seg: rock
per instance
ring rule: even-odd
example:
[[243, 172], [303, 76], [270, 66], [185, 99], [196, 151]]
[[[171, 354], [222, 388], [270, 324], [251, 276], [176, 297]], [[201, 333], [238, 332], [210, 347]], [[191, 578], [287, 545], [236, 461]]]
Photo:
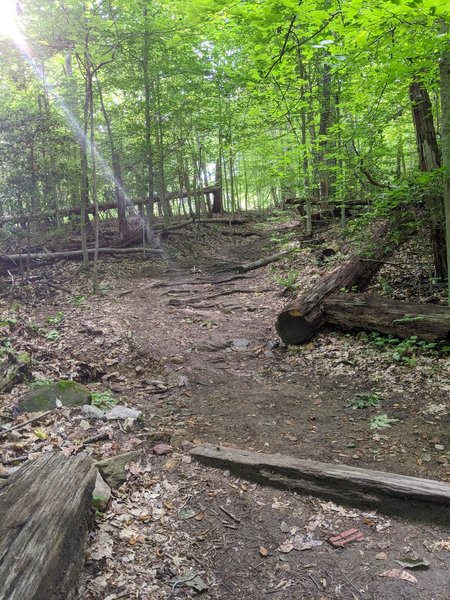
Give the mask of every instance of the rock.
[[90, 403], [91, 399], [90, 391], [84, 386], [71, 380], [62, 380], [57, 382], [40, 385], [31, 388], [19, 401], [17, 407], [19, 413], [26, 412], [36, 412], [49, 410], [55, 407], [58, 400], [64, 406], [73, 407], [86, 405]]
[[117, 488], [127, 480], [127, 470], [126, 468], [127, 464], [138, 461], [142, 455], [142, 451], [131, 451], [126, 453], [118, 455], [96, 462], [95, 465], [98, 469], [101, 475], [111, 488]]
[[118, 405], [114, 407], [104, 415], [106, 419], [111, 420], [120, 419], [118, 420], [134, 419], [141, 418], [142, 412], [122, 405]]
[[174, 432], [174, 430], [170, 429], [163, 430], [154, 430], [142, 433], [136, 437], [143, 439], [148, 443], [152, 445], [157, 444], [155, 443], [160, 442], [169, 443], [170, 439]]
[[238, 338], [233, 340], [232, 339], [231, 345], [233, 349], [240, 350], [246, 350], [250, 344], [250, 340], [243, 338]]
[[158, 455], [158, 456], [163, 455], [171, 454], [174, 452], [173, 451], [172, 447], [166, 444], [162, 443], [155, 445], [152, 449], [153, 454]]
[[91, 428], [91, 424], [87, 421], [88, 420], [82, 419], [79, 424], [82, 429], [86, 431], [90, 429]]
[[278, 347], [279, 347], [279, 342], [275, 340], [268, 340], [265, 346], [266, 350], [270, 351]]
[[104, 419], [105, 415], [105, 414], [102, 410], [97, 407], [93, 405], [83, 405], [81, 410], [87, 417], [88, 418], [100, 419]]
[[93, 493], [93, 507], [103, 512], [105, 511], [108, 505], [111, 498], [111, 489], [107, 483], [103, 479], [99, 472], [97, 475], [95, 486]]
[[2, 359], [0, 365], [0, 393], [9, 393], [15, 385], [21, 383], [26, 379], [31, 377], [31, 356], [26, 352], [16, 352], [11, 349], [7, 353]]
[[182, 441], [180, 446], [183, 451], [188, 452], [194, 448], [195, 446], [195, 444], [189, 441], [185, 440], [186, 441]]
[[170, 446], [176, 449], [180, 448], [183, 442], [186, 441], [187, 437], [187, 433], [185, 430], [181, 429], [176, 429], [170, 438]]
[[264, 352], [264, 356], [267, 358], [274, 358], [275, 356], [275, 354], [270, 350], [265, 350]]

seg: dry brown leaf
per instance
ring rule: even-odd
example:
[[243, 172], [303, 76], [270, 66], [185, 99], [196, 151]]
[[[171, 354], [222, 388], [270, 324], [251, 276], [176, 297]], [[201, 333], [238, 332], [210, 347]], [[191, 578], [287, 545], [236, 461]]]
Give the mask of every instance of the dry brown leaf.
[[380, 577], [389, 577], [407, 581], [411, 583], [417, 583], [417, 578], [410, 573], [401, 569], [393, 569], [379, 574]]
[[259, 549], [260, 554], [263, 556], [267, 556], [269, 552], [268, 549], [262, 546], [260, 546]]

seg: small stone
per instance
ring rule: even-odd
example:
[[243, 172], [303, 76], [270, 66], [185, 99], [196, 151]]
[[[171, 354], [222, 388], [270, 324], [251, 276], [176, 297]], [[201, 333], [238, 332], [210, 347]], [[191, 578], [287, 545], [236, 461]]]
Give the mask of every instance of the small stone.
[[152, 449], [153, 454], [160, 456], [163, 455], [171, 454], [174, 452], [173, 451], [172, 447], [166, 444], [162, 443], [155, 445]]
[[140, 418], [142, 414], [141, 411], [135, 410], [122, 405], [117, 405], [105, 414], [105, 418], [109, 420], [114, 420], [116, 419], [121, 420], [125, 420], [129, 418], [134, 419]]
[[90, 423], [87, 420], [83, 419], [82, 419], [79, 424], [79, 425], [82, 429], [86, 431], [90, 429], [91, 427]]
[[444, 446], [441, 444], [435, 444], [435, 446], [434, 446], [437, 451], [442, 451], [444, 450]]
[[6, 438], [12, 441], [17, 441], [21, 439], [22, 438], [22, 434], [18, 431], [14, 430], [15, 431], [8, 432]]
[[103, 512], [105, 511], [111, 498], [111, 489], [108, 485], [103, 479], [99, 472], [98, 472], [93, 495], [93, 507]]
[[191, 442], [186, 440], [185, 440], [181, 442], [180, 446], [183, 451], [188, 452], [193, 448], [196, 446]]
[[175, 356], [170, 359], [172, 363], [177, 364], [184, 364], [185, 360], [183, 356]]
[[250, 340], [243, 338], [238, 338], [233, 340], [232, 340], [231, 344], [232, 348], [238, 350], [243, 351], [241, 350], [246, 350], [250, 344]]
[[377, 554], [376, 554], [375, 558], [378, 560], [386, 560], [387, 558], [387, 554], [385, 552], [381, 552]]
[[83, 405], [81, 410], [83, 414], [84, 414], [89, 418], [99, 419], [103, 419], [105, 417], [105, 413], [100, 409], [97, 407], [93, 405], [89, 405], [85, 404], [87, 405]]
[[264, 356], [267, 358], [274, 358], [275, 356], [275, 354], [270, 350], [265, 350], [264, 352]]
[[279, 342], [275, 340], [268, 340], [265, 346], [266, 350], [268, 350], [270, 351], [278, 347], [279, 347]]
[[144, 368], [142, 366], [138, 366], [135, 368], [135, 372], [138, 374], [140, 374], [144, 372]]

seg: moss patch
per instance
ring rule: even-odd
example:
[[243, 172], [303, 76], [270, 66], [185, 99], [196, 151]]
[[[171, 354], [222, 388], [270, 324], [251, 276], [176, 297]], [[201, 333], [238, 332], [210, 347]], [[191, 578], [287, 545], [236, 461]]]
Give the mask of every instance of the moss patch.
[[90, 391], [85, 386], [70, 380], [62, 380], [54, 383], [46, 383], [43, 385], [36, 386], [28, 391], [19, 401], [18, 408], [20, 412], [35, 412], [48, 410], [55, 407], [57, 399], [65, 406], [73, 407], [76, 406], [82, 406], [90, 403], [91, 397]]

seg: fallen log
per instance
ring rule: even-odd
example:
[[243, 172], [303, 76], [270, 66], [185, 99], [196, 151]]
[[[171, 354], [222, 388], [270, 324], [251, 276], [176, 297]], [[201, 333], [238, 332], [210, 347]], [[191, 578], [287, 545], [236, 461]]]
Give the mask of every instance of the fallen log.
[[[75, 250], [73, 251], [66, 251], [47, 253], [22, 254], [6, 255], [0, 255], [0, 263], [6, 263], [5, 268], [16, 268], [25, 263], [28, 259], [31, 261], [48, 261], [64, 259], [74, 259], [81, 258], [83, 254], [82, 250]], [[140, 253], [144, 252], [144, 248], [141, 246], [140, 247], [122, 248], [98, 248], [98, 254], [123, 254]], [[163, 250], [145, 247], [145, 254], [161, 255]], [[92, 249], [88, 249], [88, 255], [92, 256], [95, 250], [91, 248]]]
[[[29, 221], [38, 221], [52, 218], [56, 218], [55, 211], [44, 211], [40, 213], [19, 215], [13, 215], [0, 217], [0, 226], [7, 223], [20, 223], [24, 225]], [[64, 217], [80, 215], [82, 209], [78, 206], [59, 210], [59, 217]], [[193, 195], [193, 192], [189, 193], [185, 192], [170, 192], [165, 195], [165, 200], [172, 200], [185, 198]], [[117, 202], [98, 203], [98, 212], [103, 212], [117, 209]], [[148, 199], [137, 199], [139, 200], [128, 201], [126, 209], [132, 209], [138, 206], [148, 206]], [[197, 194], [208, 194], [217, 192], [220, 188], [213, 186], [210, 186], [197, 190]], [[94, 214], [94, 206], [92, 205], [86, 207], [86, 214]], [[160, 199], [156, 196], [154, 201], [159, 203]]]
[[50, 453], [26, 464], [6, 480], [0, 488], [0, 600], [70, 600], [75, 597], [76, 588], [84, 557], [84, 547], [88, 530], [92, 521], [92, 497], [97, 471], [87, 454], [67, 458], [62, 453]]
[[237, 273], [244, 273], [261, 268], [262, 267], [285, 258], [285, 257], [294, 250], [286, 250], [281, 252], [267, 257], [253, 262], [241, 265], [237, 267]]
[[242, 225], [246, 223], [246, 220], [241, 218], [234, 218], [218, 217], [216, 218], [190, 219], [181, 222], [176, 224], [170, 225], [162, 229], [166, 232], [174, 231], [181, 228], [191, 225], [200, 224], [215, 224], [238, 225]]
[[[391, 255], [393, 251], [416, 230], [411, 227], [399, 225], [397, 217], [390, 222], [384, 222], [373, 231], [370, 243], [363, 248], [360, 252], [317, 281], [310, 290], [287, 305], [278, 316], [276, 324], [276, 329], [283, 342], [290, 344], [302, 344], [311, 338], [326, 322], [323, 306], [323, 302], [326, 297], [340, 290], [347, 291], [362, 291], [381, 267], [384, 259]], [[368, 258], [375, 259], [370, 261], [365, 260]]]
[[443, 306], [407, 303], [366, 294], [341, 294], [330, 296], [324, 300], [323, 305], [326, 323], [345, 331], [368, 330], [403, 338], [414, 336], [432, 342], [440, 340], [450, 340], [450, 308]]
[[199, 461], [209, 466], [227, 469], [238, 475], [259, 483], [292, 491], [304, 495], [315, 495], [347, 505], [374, 508], [384, 513], [396, 515], [406, 518], [450, 526], [450, 485], [446, 483], [385, 472], [295, 458], [289, 456], [265, 454], [207, 444], [191, 449], [191, 455]]

